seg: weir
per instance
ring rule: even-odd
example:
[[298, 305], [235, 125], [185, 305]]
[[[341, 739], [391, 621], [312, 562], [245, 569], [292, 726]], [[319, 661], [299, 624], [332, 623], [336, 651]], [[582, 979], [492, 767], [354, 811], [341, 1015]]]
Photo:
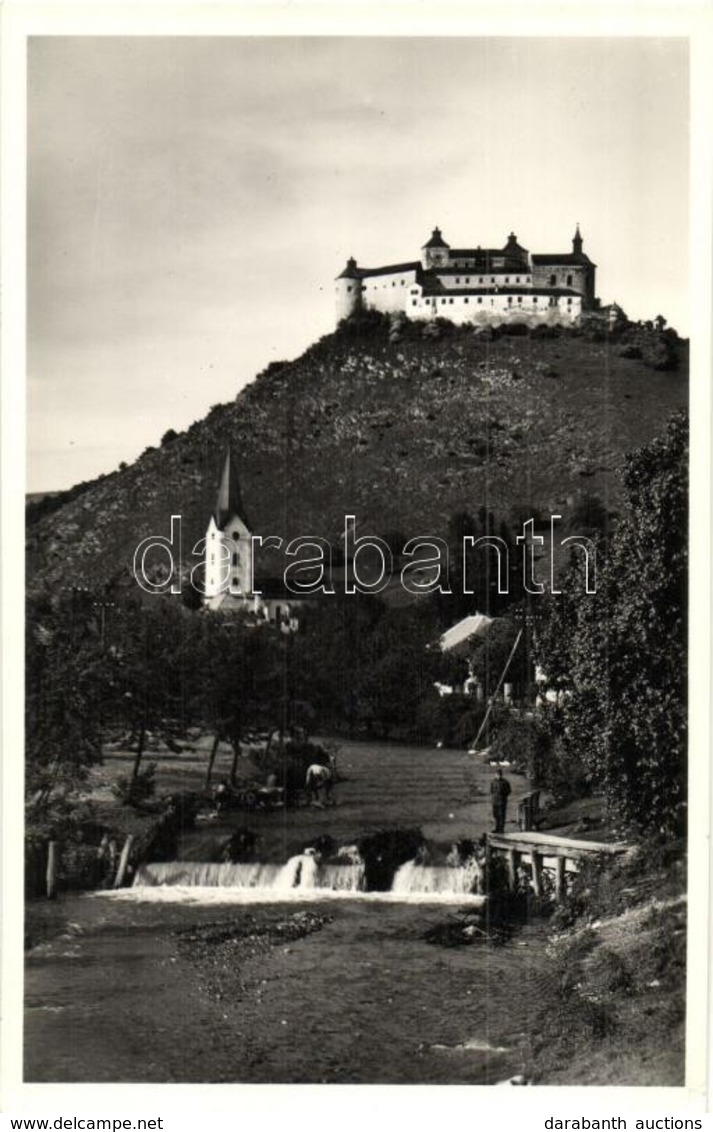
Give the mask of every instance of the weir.
[[[364, 861], [324, 862], [311, 852], [305, 852], [292, 857], [284, 864], [245, 863], [235, 864], [176, 862], [144, 864], [137, 870], [132, 889], [123, 891], [137, 899], [153, 899], [157, 888], [170, 900], [170, 890], [176, 890], [176, 898], [192, 891], [192, 899], [200, 898], [206, 890], [220, 890], [238, 902], [258, 900], [262, 902], [301, 898], [307, 900], [332, 896], [373, 898], [407, 901], [431, 900], [435, 902], [482, 898], [476, 896], [481, 871], [475, 861], [456, 866], [431, 866], [412, 859], [396, 869], [390, 889], [386, 892], [367, 892]], [[205, 899], [212, 899], [209, 891]]]

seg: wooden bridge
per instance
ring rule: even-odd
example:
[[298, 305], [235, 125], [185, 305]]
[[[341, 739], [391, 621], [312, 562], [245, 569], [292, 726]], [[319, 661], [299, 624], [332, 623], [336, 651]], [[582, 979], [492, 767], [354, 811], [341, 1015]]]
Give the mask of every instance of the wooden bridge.
[[560, 899], [566, 894], [566, 874], [576, 872], [579, 860], [596, 855], [619, 855], [627, 852], [631, 847], [623, 843], [609, 843], [580, 840], [532, 830], [513, 833], [487, 833], [486, 850], [488, 862], [494, 854], [505, 854], [509, 886], [512, 891], [516, 890], [518, 866], [523, 862], [529, 863], [532, 871], [532, 885], [535, 896], [543, 895], [542, 873], [544, 868], [552, 869], [554, 873], [556, 898]]

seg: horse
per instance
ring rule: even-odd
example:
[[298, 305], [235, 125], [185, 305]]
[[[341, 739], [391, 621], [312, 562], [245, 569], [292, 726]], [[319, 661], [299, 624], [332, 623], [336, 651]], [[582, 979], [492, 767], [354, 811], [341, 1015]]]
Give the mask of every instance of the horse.
[[308, 799], [315, 804], [319, 804], [319, 797], [320, 791], [324, 790], [325, 804], [333, 801], [332, 793], [334, 782], [334, 774], [331, 768], [322, 764], [312, 763], [307, 769], [305, 781], [305, 787]]

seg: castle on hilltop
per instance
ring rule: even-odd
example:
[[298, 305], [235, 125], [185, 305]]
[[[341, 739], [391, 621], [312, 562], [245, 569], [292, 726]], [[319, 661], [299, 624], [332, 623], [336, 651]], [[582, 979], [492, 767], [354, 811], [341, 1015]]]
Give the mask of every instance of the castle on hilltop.
[[571, 252], [551, 254], [532, 254], [519, 244], [513, 232], [502, 249], [450, 248], [437, 227], [422, 249], [420, 260], [374, 268], [360, 268], [352, 257], [336, 281], [337, 322], [365, 310], [374, 310], [388, 313], [401, 312], [414, 319], [444, 317], [455, 323], [501, 321], [511, 319], [576, 322], [583, 312], [599, 306], [595, 294], [595, 265], [583, 251], [583, 240], [577, 225]]

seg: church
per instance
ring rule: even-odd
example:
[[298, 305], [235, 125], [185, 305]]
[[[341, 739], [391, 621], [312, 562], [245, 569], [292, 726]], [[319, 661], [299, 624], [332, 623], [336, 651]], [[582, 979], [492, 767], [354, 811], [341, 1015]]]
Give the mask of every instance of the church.
[[227, 450], [215, 504], [210, 517], [205, 537], [203, 599], [204, 608], [223, 613], [245, 613], [251, 615], [257, 623], [268, 623], [286, 632], [293, 632], [298, 628], [297, 611], [305, 602], [289, 592], [280, 579], [269, 577], [256, 578], [253, 543], [253, 533], [242, 498], [231, 452]]
[[594, 291], [596, 266], [583, 250], [583, 240], [577, 224], [571, 251], [559, 253], [530, 253], [511, 232], [503, 248], [452, 248], [437, 226], [423, 246], [419, 260], [373, 268], [360, 267], [352, 257], [336, 281], [336, 311], [337, 323], [367, 309], [388, 313], [400, 312], [412, 319], [431, 319], [443, 317], [455, 323], [487, 324], [492, 321], [514, 321], [575, 323], [583, 312], [599, 307]]

